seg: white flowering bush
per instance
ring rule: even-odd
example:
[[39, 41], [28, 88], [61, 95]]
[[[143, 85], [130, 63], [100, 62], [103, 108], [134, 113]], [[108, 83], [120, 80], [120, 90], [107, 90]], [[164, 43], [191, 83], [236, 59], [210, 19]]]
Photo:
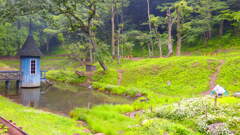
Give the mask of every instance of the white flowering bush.
[[156, 115], [159, 117], [171, 119], [176, 120], [180, 120], [188, 118], [191, 118], [197, 115], [201, 115], [207, 112], [211, 112], [213, 110], [217, 111], [218, 109], [215, 108], [211, 98], [209, 97], [205, 97], [203, 98], [196, 98], [186, 99], [174, 104], [163, 106], [155, 109]]
[[[190, 120], [193, 121], [194, 125], [198, 131], [204, 134], [215, 135], [223, 135], [240, 134], [240, 114], [238, 110], [239, 106], [235, 104], [230, 105], [228, 104], [224, 104], [218, 103], [216, 106], [214, 103], [214, 99], [211, 97], [203, 97], [199, 98], [196, 98], [186, 99], [174, 104], [167, 105], [155, 108], [153, 113], [156, 115], [152, 115], [150, 116], [167, 119], [175, 121], [182, 121], [186, 120], [186, 121]], [[230, 131], [233, 130], [233, 132]]]

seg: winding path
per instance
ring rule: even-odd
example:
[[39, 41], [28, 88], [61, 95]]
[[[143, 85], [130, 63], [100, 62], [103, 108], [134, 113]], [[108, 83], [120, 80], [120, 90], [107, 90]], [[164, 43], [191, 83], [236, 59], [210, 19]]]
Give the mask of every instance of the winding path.
[[209, 85], [210, 89], [208, 91], [201, 93], [204, 95], [209, 95], [210, 94], [212, 89], [217, 85], [216, 82], [218, 75], [221, 70], [221, 69], [225, 62], [224, 60], [219, 60], [219, 65], [217, 67], [215, 72], [210, 76], [210, 80]]

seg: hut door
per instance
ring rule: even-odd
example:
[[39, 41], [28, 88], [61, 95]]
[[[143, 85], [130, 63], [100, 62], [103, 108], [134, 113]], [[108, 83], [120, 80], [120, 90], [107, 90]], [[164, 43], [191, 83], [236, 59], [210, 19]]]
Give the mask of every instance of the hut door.
[[30, 69], [30, 73], [33, 75], [36, 74], [36, 60], [31, 60], [30, 67], [31, 65]]

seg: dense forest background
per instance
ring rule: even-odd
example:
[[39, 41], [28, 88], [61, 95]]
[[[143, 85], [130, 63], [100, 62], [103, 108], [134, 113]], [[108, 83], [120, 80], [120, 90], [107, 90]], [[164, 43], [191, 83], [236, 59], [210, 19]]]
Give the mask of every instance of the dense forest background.
[[103, 68], [105, 67], [104, 61], [110, 57], [118, 59], [125, 57], [147, 57], [181, 55], [182, 48], [189, 48], [200, 45], [209, 46], [208, 41], [217, 37], [226, 36], [229, 38], [239, 35], [240, 29], [240, 0], [0, 0], [0, 17], [1, 21], [0, 28], [0, 55], [5, 56], [11, 56], [16, 54], [23, 44], [28, 34], [29, 21], [32, 20], [33, 24], [34, 37], [38, 45], [45, 54], [56, 54], [54, 55], [67, 54], [71, 58], [83, 62], [89, 61], [91, 62], [98, 61]]

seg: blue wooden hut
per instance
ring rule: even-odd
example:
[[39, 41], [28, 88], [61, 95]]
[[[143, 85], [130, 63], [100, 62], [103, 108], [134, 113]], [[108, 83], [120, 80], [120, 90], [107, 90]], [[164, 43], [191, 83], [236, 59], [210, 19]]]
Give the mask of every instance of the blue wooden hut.
[[21, 80], [20, 87], [25, 88], [41, 87], [40, 86], [41, 79], [40, 62], [40, 58], [42, 55], [41, 51], [40, 50], [36, 45], [35, 41], [33, 37], [32, 30], [31, 22], [30, 20], [29, 33], [29, 34], [23, 46], [19, 52], [18, 54], [20, 57], [20, 64]]

